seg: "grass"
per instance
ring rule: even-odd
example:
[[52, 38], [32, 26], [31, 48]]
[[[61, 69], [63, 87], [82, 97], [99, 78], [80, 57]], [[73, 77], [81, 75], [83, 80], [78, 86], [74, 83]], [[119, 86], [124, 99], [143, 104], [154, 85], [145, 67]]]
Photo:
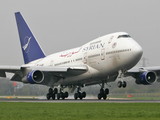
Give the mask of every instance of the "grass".
[[0, 120], [47, 120], [51, 119], [58, 120], [107, 120], [105, 119], [112, 120], [135, 120], [133, 119], [140, 120], [159, 120], [160, 118], [160, 104], [156, 103], [28, 103], [22, 102], [18, 103], [14, 102], [0, 102]]

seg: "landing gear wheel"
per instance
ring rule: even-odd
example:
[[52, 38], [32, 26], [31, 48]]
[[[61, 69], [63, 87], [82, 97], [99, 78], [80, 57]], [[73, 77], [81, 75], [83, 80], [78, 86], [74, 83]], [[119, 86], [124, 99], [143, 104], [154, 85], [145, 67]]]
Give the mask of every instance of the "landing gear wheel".
[[53, 93], [53, 89], [51, 88], [50, 87], [48, 91], [50, 95], [51, 94]]
[[54, 94], [57, 94], [58, 93], [58, 89], [56, 88], [54, 88]]
[[100, 90], [100, 94], [104, 94], [104, 89], [102, 87]]
[[46, 96], [47, 100], [50, 100], [50, 94], [48, 92]]
[[68, 92], [65, 92], [64, 94], [65, 98], [68, 98], [68, 94], [69, 96]]
[[109, 94], [109, 89], [107, 87], [105, 90], [105, 94]]
[[105, 99], [106, 101], [107, 96], [105, 93], [103, 96], [104, 101]]
[[60, 97], [60, 93], [57, 94], [57, 98], [59, 101]]
[[124, 89], [127, 85], [126, 80], [125, 82], [124, 80], [122, 84], [122, 85]]
[[79, 92], [78, 94], [78, 98], [81, 98], [81, 93]]
[[86, 92], [83, 92], [82, 95], [83, 98], [87, 97], [86, 96]]
[[122, 82], [120, 81], [118, 81], [117, 85], [120, 89], [122, 86]]
[[74, 99], [77, 100], [78, 96], [78, 94], [76, 92], [74, 95]]
[[99, 92], [98, 96], [98, 99], [101, 100], [101, 94]]
[[52, 100], [55, 100], [55, 94], [52, 94]]
[[81, 95], [80, 100], [82, 100], [82, 96]]
[[61, 97], [64, 101], [65, 97], [65, 93], [61, 92], [60, 95], [60, 99]]
[[63, 96], [62, 99], [63, 100], [66, 98]]

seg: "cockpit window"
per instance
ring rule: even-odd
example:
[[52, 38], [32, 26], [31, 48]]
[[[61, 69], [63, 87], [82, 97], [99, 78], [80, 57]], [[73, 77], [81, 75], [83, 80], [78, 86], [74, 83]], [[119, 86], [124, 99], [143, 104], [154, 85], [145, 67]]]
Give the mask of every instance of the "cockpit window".
[[130, 38], [130, 35], [119, 35], [118, 38]]

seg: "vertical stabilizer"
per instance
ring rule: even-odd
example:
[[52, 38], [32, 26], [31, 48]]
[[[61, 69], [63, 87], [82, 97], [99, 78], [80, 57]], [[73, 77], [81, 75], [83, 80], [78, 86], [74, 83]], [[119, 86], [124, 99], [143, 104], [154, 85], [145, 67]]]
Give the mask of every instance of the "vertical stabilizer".
[[19, 34], [20, 41], [23, 55], [25, 64], [26, 64], [32, 61], [37, 59], [44, 58], [45, 56], [44, 52], [43, 51], [36, 40], [32, 33], [27, 25], [25, 21], [20, 13], [21, 12], [16, 12], [18, 13], [15, 13], [16, 20]]

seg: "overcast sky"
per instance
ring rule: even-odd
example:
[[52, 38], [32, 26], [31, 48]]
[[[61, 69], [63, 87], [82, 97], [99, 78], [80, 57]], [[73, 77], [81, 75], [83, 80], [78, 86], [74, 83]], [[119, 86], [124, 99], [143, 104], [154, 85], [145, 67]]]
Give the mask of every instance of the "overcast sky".
[[23, 64], [23, 58], [20, 46], [19, 38], [15, 18], [14, 13], [19, 11], [24, 18], [38, 41], [46, 54], [47, 55], [64, 50], [80, 46], [96, 38], [110, 33], [123, 31], [129, 33], [143, 48], [144, 52], [143, 56], [149, 59], [150, 65], [160, 65], [160, 6], [159, 8], [160, 0], [95, 0], [43, 0], [28, 0], [24, 1], [20, 0], [0, 0], [0, 61], [0, 65], [19, 65]]

